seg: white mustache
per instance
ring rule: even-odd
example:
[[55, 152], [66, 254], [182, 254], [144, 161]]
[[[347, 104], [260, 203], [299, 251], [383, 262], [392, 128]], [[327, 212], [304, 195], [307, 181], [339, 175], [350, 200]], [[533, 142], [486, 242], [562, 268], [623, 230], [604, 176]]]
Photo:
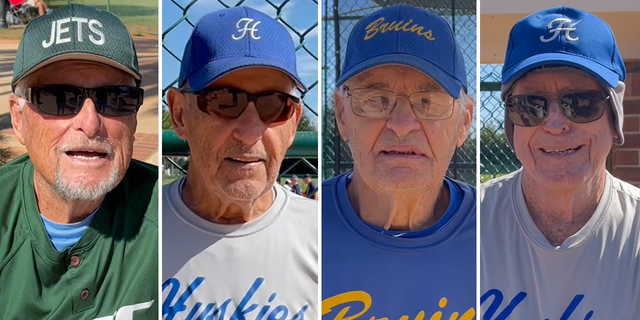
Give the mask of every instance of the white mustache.
[[113, 146], [105, 140], [101, 140], [79, 139], [80, 140], [69, 141], [62, 145], [59, 145], [57, 149], [58, 149], [59, 153], [62, 153], [73, 150], [90, 150], [105, 153], [109, 155], [113, 153]]

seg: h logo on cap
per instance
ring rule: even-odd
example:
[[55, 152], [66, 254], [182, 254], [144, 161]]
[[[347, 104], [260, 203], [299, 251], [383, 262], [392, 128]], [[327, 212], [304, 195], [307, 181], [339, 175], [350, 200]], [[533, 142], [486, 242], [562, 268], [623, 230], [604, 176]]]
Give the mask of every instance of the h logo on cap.
[[[566, 18], [558, 18], [553, 20], [548, 24], [547, 28], [549, 29], [549, 33], [555, 33], [550, 38], [546, 39], [542, 36], [540, 36], [540, 41], [546, 43], [552, 41], [558, 37], [561, 32], [565, 33], [564, 35], [567, 41], [578, 41], [579, 39], [578, 37], [572, 38], [569, 32], [576, 31], [575, 26], [583, 20], [580, 20], [574, 23], [570, 24], [572, 21]], [[557, 23], [557, 27], [553, 28], [555, 23]], [[568, 28], [564, 26], [568, 24]]]
[[[257, 26], [262, 22], [257, 20], [254, 24], [254, 19], [248, 18], [241, 18], [236, 24], [237, 31], [239, 34], [238, 36], [232, 35], [233, 40], [239, 40], [243, 38], [249, 31], [250, 37], [255, 40], [259, 40], [261, 36], [256, 36], [255, 32], [258, 32]], [[242, 22], [245, 24], [241, 27]]]

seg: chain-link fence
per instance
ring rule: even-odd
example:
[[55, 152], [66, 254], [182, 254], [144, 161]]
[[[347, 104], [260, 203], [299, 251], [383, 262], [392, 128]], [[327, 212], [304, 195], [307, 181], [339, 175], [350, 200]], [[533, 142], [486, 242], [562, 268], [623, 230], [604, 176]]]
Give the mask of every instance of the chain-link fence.
[[[282, 1], [256, 0], [225, 1], [221, 0], [163, 0], [163, 31], [162, 35], [163, 45], [163, 130], [170, 126], [166, 102], [166, 93], [169, 88], [177, 86], [181, 58], [187, 41], [196, 22], [205, 14], [222, 9], [240, 5], [254, 8], [272, 17], [284, 25], [292, 37], [296, 48], [297, 71], [309, 91], [303, 95], [299, 92], [304, 104], [303, 119], [312, 126], [317, 126], [318, 118], [317, 104], [318, 96], [318, 4], [317, 0], [286, 0]], [[290, 150], [281, 167], [281, 177], [298, 174], [308, 173], [317, 177], [318, 157], [318, 132], [299, 132], [293, 145], [294, 153]], [[167, 149], [167, 143], [177, 143], [170, 139], [165, 140], [165, 136], [173, 134], [165, 131], [163, 135], [163, 156], [188, 155], [188, 146], [178, 143]], [[185, 172], [180, 166], [183, 162], [165, 158], [163, 161], [165, 173]]]
[[481, 141], [480, 147], [481, 153], [480, 158], [481, 164], [480, 181], [481, 183], [517, 170], [521, 165], [507, 141], [504, 129], [504, 105], [501, 99], [501, 75], [502, 65], [481, 65], [480, 70], [480, 105], [481, 103], [480, 113], [481, 125], [479, 137]]
[[[437, 0], [433, 1], [415, 0], [326, 0], [323, 7], [323, 20], [322, 93], [323, 120], [322, 118], [323, 178], [327, 179], [341, 173], [352, 171], [353, 161], [347, 144], [342, 141], [335, 125], [335, 117], [333, 95], [335, 87], [344, 59], [347, 41], [353, 26], [363, 17], [383, 7], [405, 4], [427, 9], [445, 18], [451, 25], [457, 40], [463, 52], [467, 73], [468, 95], [475, 98], [476, 88], [476, 0]], [[450, 164], [448, 176], [474, 185], [476, 181], [476, 129], [474, 125], [466, 142], [455, 153]]]

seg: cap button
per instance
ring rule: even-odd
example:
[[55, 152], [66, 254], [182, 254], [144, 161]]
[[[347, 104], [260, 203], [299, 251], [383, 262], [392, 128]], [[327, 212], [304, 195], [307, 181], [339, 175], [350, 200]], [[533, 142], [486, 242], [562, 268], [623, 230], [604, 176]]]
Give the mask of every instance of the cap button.
[[88, 289], [84, 289], [81, 293], [80, 298], [83, 300], [85, 300], [89, 297], [89, 293], [90, 294]]

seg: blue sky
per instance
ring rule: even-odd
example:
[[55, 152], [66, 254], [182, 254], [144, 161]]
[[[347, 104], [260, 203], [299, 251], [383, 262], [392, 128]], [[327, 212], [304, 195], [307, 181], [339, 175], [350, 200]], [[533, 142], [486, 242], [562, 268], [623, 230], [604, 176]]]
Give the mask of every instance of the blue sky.
[[[183, 21], [163, 37], [162, 74], [162, 88], [166, 87], [178, 78], [180, 63], [167, 50], [180, 58], [191, 32], [192, 28], [187, 21]], [[281, 19], [287, 22], [293, 29], [302, 34], [314, 25], [317, 21], [318, 5], [311, 0], [291, 0], [283, 7]], [[318, 78], [318, 63], [314, 57], [301, 48], [297, 53], [297, 65], [298, 73], [307, 87], [311, 86]], [[218, 0], [198, 0], [187, 12], [188, 20], [195, 24], [204, 14], [225, 8]], [[170, 0], [162, 0], [162, 34], [183, 16], [183, 11]], [[246, 0], [241, 5], [252, 7], [275, 18], [277, 13], [275, 8], [264, 0]], [[312, 54], [318, 57], [318, 27], [316, 26], [305, 36], [304, 45]], [[305, 103], [317, 114], [319, 87], [317, 84], [304, 98]], [[291, 35], [296, 46], [300, 45], [300, 38], [291, 29], [287, 28]], [[317, 125], [318, 117], [308, 110], [304, 111]], [[191, 2], [187, 0], [173, 0], [184, 8]], [[229, 6], [233, 6], [242, 1], [228, 1], [222, 1]], [[271, 1], [275, 6], [280, 6], [284, 0]]]

